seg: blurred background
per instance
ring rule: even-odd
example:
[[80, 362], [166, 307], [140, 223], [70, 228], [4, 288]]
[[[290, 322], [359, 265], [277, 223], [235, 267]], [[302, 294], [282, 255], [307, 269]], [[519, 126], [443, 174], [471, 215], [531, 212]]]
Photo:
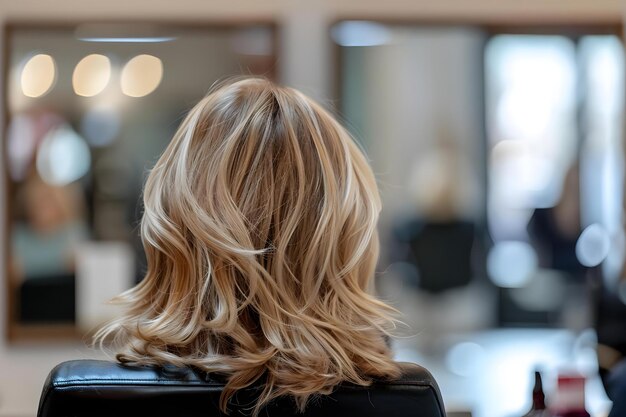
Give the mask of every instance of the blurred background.
[[380, 224], [382, 250], [377, 279], [378, 293], [403, 313], [405, 323], [393, 345], [397, 359], [427, 366], [439, 382], [449, 415], [484, 417], [520, 416], [530, 407], [533, 370], [542, 371], [547, 397], [556, 390], [557, 374], [578, 374], [586, 377], [586, 405], [592, 416], [606, 416], [611, 408], [599, 375], [626, 354], [626, 290], [624, 216], [624, 103], [626, 74], [623, 37], [626, 3], [619, 0], [490, 1], [484, 0], [306, 2], [302, 0], [206, 2], [201, 0], [109, 2], [0, 0], [2, 95], [0, 226], [0, 416], [34, 416], [45, 375], [61, 360], [103, 357], [83, 343], [98, 324], [117, 313], [104, 301], [141, 280], [145, 265], [137, 228], [141, 213], [140, 194], [145, 177], [186, 113], [216, 81], [232, 75], [257, 74], [300, 89], [334, 111], [364, 147], [376, 172], [384, 203]]

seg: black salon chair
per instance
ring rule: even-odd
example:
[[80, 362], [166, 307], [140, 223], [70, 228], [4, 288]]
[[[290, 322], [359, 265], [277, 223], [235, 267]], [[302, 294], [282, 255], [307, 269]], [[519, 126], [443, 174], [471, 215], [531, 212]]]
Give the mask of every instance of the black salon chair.
[[[134, 367], [127, 367], [112, 362], [91, 360], [63, 362], [52, 370], [45, 384], [39, 406], [38, 417], [138, 417], [142, 416], [159, 417], [206, 417], [225, 416], [219, 410], [219, 396], [225, 385], [222, 380], [191, 369]], [[329, 396], [322, 396], [311, 400], [304, 414], [296, 413], [292, 399], [284, 398], [273, 401], [258, 415], [264, 417], [309, 416], [408, 417], [446, 417], [441, 396], [435, 381], [428, 371], [418, 365], [402, 363], [403, 376], [395, 381], [374, 384], [366, 388], [347, 385], [341, 387]], [[231, 402], [229, 416], [251, 416], [255, 389], [250, 388], [238, 392]]]

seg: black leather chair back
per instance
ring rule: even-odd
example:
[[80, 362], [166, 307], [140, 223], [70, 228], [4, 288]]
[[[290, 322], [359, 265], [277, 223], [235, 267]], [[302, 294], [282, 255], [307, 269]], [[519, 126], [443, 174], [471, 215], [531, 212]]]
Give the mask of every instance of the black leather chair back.
[[[224, 385], [224, 381], [199, 371], [188, 369], [171, 368], [127, 367], [113, 362], [90, 360], [66, 361], [53, 369], [45, 383], [39, 406], [38, 417], [138, 417], [142, 416], [159, 417], [211, 417], [224, 416], [219, 409], [219, 398]], [[376, 383], [367, 388], [348, 385], [342, 386], [329, 396], [321, 396], [310, 401], [304, 414], [297, 413], [292, 400], [286, 397], [274, 401], [262, 410], [259, 417], [282, 417], [291, 416], [314, 417], [354, 416], [361, 417], [445, 417], [443, 403], [436, 382], [427, 370], [415, 364], [402, 363], [403, 375], [398, 380], [382, 383]], [[237, 393], [231, 402], [229, 416], [251, 416], [256, 390], [251, 388]]]

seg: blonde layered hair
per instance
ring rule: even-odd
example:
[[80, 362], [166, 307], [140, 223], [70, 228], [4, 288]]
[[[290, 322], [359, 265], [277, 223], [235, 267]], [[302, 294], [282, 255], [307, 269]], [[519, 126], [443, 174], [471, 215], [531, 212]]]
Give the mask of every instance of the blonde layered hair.
[[342, 381], [367, 386], [375, 378], [397, 377], [399, 371], [391, 356], [385, 340], [394, 326], [394, 310], [372, 295], [372, 282], [378, 255], [377, 220], [381, 205], [375, 179], [368, 162], [348, 133], [325, 109], [295, 89], [280, 87], [264, 79], [252, 78], [228, 82], [214, 89], [189, 112], [146, 181], [141, 233], [147, 257], [148, 270], [142, 282], [116, 299], [127, 306], [126, 314], [98, 331], [96, 341], [113, 341], [119, 362], [138, 364], [191, 366], [228, 376], [219, 406], [226, 412], [230, 399], [236, 391], [262, 381], [254, 412], [277, 396], [292, 395], [301, 411], [313, 394], [328, 394]]

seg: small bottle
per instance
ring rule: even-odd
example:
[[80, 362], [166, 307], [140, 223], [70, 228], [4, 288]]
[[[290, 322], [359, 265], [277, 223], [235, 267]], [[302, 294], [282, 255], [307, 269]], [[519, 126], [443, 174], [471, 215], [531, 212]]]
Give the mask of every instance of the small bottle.
[[541, 375], [539, 371], [535, 371], [534, 374], [535, 379], [533, 388], [532, 393], [532, 405], [530, 410], [525, 414], [521, 417], [542, 417], [547, 416], [546, 412], [545, 395], [543, 389], [542, 379]]
[[558, 379], [557, 390], [553, 401], [550, 407], [553, 417], [591, 417], [585, 407], [585, 377], [581, 375], [559, 375]]

